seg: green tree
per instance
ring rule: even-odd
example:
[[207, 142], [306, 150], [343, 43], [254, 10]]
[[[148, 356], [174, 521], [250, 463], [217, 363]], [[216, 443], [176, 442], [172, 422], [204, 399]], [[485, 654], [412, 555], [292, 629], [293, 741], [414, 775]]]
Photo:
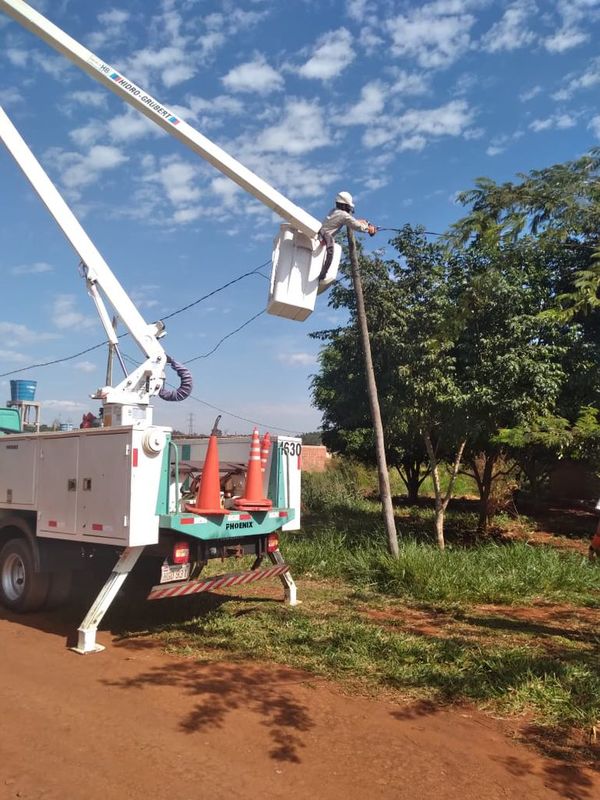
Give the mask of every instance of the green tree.
[[[422, 233], [407, 227], [393, 242], [403, 260], [384, 261], [376, 256], [367, 258], [361, 253], [361, 263], [373, 353], [390, 462], [396, 466], [414, 497], [423, 478], [423, 464], [427, 455], [436, 493], [436, 534], [440, 547], [444, 546], [443, 526], [444, 516], [452, 492], [452, 484], [464, 445], [464, 415], [459, 413], [463, 400], [454, 379], [451, 333], [452, 310], [446, 287], [447, 264], [443, 245], [428, 243]], [[324, 440], [342, 450], [368, 459], [374, 445], [367, 411], [362, 366], [356, 357], [357, 343], [354, 324], [355, 310], [353, 293], [345, 283], [339, 283], [332, 292], [332, 305], [348, 309], [351, 320], [350, 326], [316, 334], [325, 344], [320, 355], [321, 372], [313, 379], [314, 404], [323, 411]], [[448, 490], [442, 493], [438, 466], [451, 452], [455, 465]]]

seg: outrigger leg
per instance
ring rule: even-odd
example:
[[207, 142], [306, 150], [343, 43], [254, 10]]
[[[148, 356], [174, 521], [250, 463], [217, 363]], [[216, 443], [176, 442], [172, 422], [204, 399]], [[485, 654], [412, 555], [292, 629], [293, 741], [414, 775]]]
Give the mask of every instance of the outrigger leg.
[[[297, 595], [297, 587], [289, 571], [281, 573], [279, 576], [284, 588], [285, 596], [285, 600], [290, 606], [294, 606], [298, 604]], [[281, 553], [278, 549], [268, 555], [273, 565], [281, 565], [286, 564]]]
[[96, 639], [97, 628], [118, 592], [136, 563], [145, 546], [127, 547], [122, 553], [115, 565], [110, 575], [78, 629], [78, 643], [76, 647], [70, 648], [75, 652], [83, 655], [104, 650], [104, 646], [97, 644]]

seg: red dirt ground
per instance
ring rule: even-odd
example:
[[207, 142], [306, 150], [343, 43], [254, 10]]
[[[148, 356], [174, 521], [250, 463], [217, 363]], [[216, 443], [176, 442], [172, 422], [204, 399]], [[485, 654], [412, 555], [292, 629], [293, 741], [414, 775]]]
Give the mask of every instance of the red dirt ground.
[[224, 663], [203, 665], [192, 660], [165, 655], [150, 640], [117, 641], [104, 631], [98, 638], [109, 648], [101, 654], [80, 657], [65, 649], [66, 630], [48, 614], [17, 617], [0, 610], [0, 800], [73, 800], [142, 799], [196, 800], [200, 798], [287, 798], [319, 800], [427, 800], [490, 800], [560, 798], [590, 800], [600, 797], [600, 775], [585, 768], [547, 758], [507, 737], [501, 723], [470, 710], [441, 710], [423, 703], [401, 706], [365, 698], [346, 696], [331, 685], [300, 672], [275, 666]]

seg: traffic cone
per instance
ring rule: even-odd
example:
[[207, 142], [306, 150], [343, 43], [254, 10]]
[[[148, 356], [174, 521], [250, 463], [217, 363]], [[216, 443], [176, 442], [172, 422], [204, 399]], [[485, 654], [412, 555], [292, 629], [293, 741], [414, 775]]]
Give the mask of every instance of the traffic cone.
[[267, 432], [264, 436], [261, 443], [261, 452], [260, 456], [261, 464], [261, 472], [264, 474], [266, 470], [266, 466], [268, 458], [271, 442], [270, 438], [270, 434]]
[[216, 435], [211, 433], [195, 503], [185, 503], [186, 511], [202, 515], [217, 514], [224, 515], [230, 513], [221, 506], [218, 448]]
[[255, 428], [252, 435], [249, 460], [248, 465], [244, 496], [234, 500], [234, 506], [240, 510], [269, 510], [272, 506], [272, 501], [263, 497], [263, 481], [261, 469], [261, 447], [258, 430]]

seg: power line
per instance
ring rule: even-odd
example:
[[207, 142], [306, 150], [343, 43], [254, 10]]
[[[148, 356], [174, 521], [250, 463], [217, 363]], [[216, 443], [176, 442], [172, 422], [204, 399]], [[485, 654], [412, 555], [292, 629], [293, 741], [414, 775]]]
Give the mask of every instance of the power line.
[[237, 328], [232, 331], [221, 338], [214, 347], [205, 354], [199, 355], [185, 361], [184, 364], [189, 364], [197, 360], [204, 359], [211, 355], [228, 339], [240, 331], [266, 312], [264, 309], [254, 315]]
[[164, 321], [170, 319], [179, 314], [195, 306], [245, 278], [255, 274], [261, 275], [263, 277], [268, 277], [258, 271], [270, 263], [269, 259], [254, 269], [243, 274], [221, 286], [207, 294], [161, 318]]
[[27, 371], [32, 369], [44, 367], [68, 361], [81, 356], [98, 349], [108, 344], [107, 339], [105, 341], [71, 355], [45, 362], [41, 362], [23, 367], [10, 371], [0, 373], [0, 378], [14, 374]]
[[[267, 260], [252, 270], [246, 272], [219, 287], [205, 295], [179, 308], [162, 318], [163, 321], [171, 318], [193, 307], [235, 284], [245, 278], [255, 274], [260, 276], [269, 280], [269, 278], [260, 271], [263, 267], [269, 264], [271, 260]], [[105, 346], [108, 344], [108, 339], [104, 341], [73, 354], [44, 362], [35, 363], [30, 365], [1, 373], [0, 378], [6, 377], [31, 370], [66, 362], [74, 359]], [[211, 354], [216, 350], [225, 339], [237, 332], [237, 330], [229, 334], [221, 340], [211, 352], [196, 358], [204, 358]], [[121, 339], [129, 336], [129, 332], [124, 332], [117, 337]], [[251, 322], [257, 315], [242, 325], [239, 330]]]

